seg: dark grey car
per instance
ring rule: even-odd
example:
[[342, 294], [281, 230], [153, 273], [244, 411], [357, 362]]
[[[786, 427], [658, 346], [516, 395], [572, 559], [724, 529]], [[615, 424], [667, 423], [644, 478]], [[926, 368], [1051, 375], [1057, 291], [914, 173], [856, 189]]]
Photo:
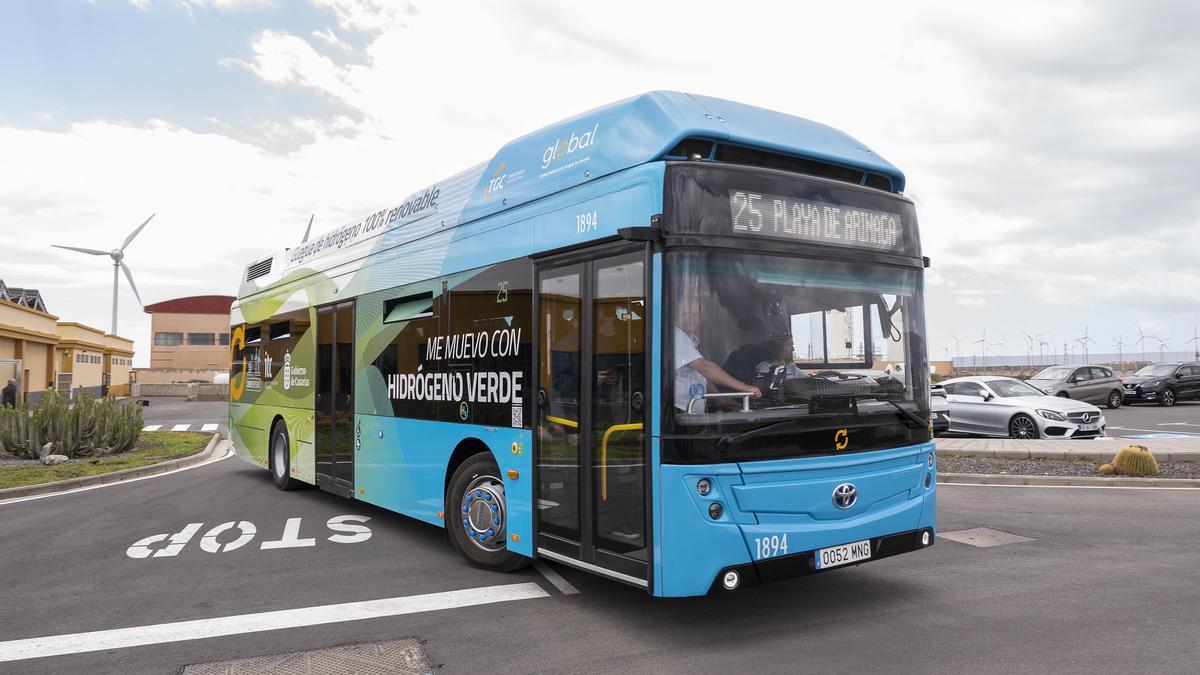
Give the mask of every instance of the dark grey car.
[[1109, 409], [1121, 407], [1125, 396], [1123, 382], [1112, 369], [1104, 366], [1084, 365], [1086, 366], [1050, 366], [1026, 381], [1046, 394], [1094, 403], [1104, 403]]

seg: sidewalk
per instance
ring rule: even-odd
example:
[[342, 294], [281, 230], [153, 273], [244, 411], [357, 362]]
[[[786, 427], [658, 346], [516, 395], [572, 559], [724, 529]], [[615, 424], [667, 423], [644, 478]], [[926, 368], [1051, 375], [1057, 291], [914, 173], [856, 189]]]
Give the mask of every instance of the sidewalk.
[[1110, 461], [1121, 447], [1132, 444], [1146, 446], [1159, 461], [1180, 462], [1200, 462], [1200, 439], [1131, 439], [1108, 437], [1092, 440], [1083, 439], [1071, 440], [1021, 440], [998, 438], [935, 438], [936, 450], [941, 453], [978, 457], [994, 457], [1004, 459], [1028, 459], [1032, 458], [1101, 461]]

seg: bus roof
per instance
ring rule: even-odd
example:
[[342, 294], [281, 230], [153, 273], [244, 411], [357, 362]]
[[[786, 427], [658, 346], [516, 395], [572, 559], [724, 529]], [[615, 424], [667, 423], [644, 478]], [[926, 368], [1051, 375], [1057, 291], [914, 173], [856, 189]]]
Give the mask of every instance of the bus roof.
[[654, 91], [604, 106], [525, 135], [504, 145], [490, 161], [412, 193], [405, 199], [249, 265], [243, 277], [239, 297], [252, 294], [302, 268], [328, 269], [361, 250], [361, 256], [370, 252], [366, 241], [423, 220], [428, 228], [434, 215], [439, 229], [452, 228], [647, 162], [675, 157], [686, 158], [700, 153], [703, 159], [722, 160], [722, 149], [753, 162], [800, 162], [799, 172], [812, 167], [844, 180], [901, 193], [905, 177], [896, 167], [850, 136], [829, 126], [783, 113], [716, 98], [670, 91]]

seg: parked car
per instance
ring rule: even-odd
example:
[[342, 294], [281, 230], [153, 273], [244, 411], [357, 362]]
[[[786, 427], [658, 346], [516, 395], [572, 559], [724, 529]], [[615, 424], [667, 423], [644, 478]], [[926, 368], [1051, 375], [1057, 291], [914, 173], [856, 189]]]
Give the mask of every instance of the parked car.
[[1051, 438], [1092, 438], [1105, 435], [1106, 420], [1098, 407], [1089, 403], [1047, 394], [1023, 381], [1007, 377], [962, 377], [942, 381], [950, 407], [950, 431], [993, 436], [1007, 436], [1020, 439]]
[[1155, 402], [1164, 407], [1173, 406], [1179, 400], [1200, 397], [1200, 363], [1164, 362], [1149, 365], [1139, 370], [1134, 375], [1124, 379], [1124, 403]]
[[949, 403], [947, 399], [947, 394], [943, 386], [939, 384], [931, 385], [931, 422], [934, 434], [937, 435], [949, 430], [950, 426], [950, 419], [949, 415], [950, 409]]
[[1094, 403], [1103, 403], [1110, 409], [1119, 408], [1124, 400], [1123, 382], [1109, 367], [1085, 365], [1087, 366], [1051, 366], [1034, 375], [1027, 382], [1047, 394]]

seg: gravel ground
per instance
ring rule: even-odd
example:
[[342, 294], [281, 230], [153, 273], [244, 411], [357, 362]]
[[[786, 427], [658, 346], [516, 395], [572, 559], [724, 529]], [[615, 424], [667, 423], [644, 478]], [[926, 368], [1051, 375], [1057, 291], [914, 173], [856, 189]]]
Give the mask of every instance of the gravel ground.
[[[937, 461], [937, 471], [945, 473], [996, 474], [1047, 476], [1101, 477], [1097, 470], [1101, 462], [1040, 459], [1013, 460], [984, 457], [967, 457], [951, 454], [938, 454]], [[1200, 463], [1186, 462], [1159, 462], [1160, 478], [1177, 479], [1200, 479]]]

